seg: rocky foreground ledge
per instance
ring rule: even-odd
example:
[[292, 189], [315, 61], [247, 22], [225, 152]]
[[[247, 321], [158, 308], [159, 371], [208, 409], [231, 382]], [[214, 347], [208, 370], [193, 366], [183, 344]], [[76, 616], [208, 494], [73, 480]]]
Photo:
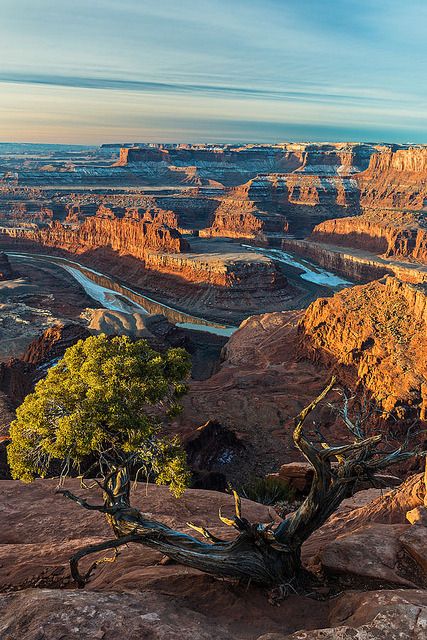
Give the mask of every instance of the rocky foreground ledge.
[[[107, 563], [97, 569], [86, 590], [76, 590], [70, 580], [67, 559], [74, 550], [109, 537], [108, 526], [99, 516], [80, 509], [54, 493], [56, 480], [40, 480], [28, 485], [13, 481], [1, 481], [0, 491], [3, 508], [0, 517], [0, 608], [0, 633], [2, 640], [116, 639], [118, 635], [124, 640], [229, 640], [314, 640], [318, 638], [374, 640], [422, 640], [427, 627], [426, 552], [427, 529], [424, 476], [420, 474], [383, 496], [378, 489], [360, 492], [342, 504], [340, 509], [303, 547], [304, 562], [312, 570], [321, 570], [323, 585], [309, 597], [292, 595], [279, 606], [272, 606], [264, 595], [252, 588], [217, 579], [179, 565], [161, 563], [162, 555], [152, 550], [135, 544], [122, 552], [115, 564]], [[135, 506], [173, 527], [189, 534], [188, 520], [208, 528], [218, 535], [230, 537], [230, 528], [221, 523], [217, 515], [221, 505], [225, 515], [233, 510], [233, 496], [209, 491], [188, 490], [181, 499], [175, 499], [166, 487], [138, 484], [133, 496]], [[243, 514], [251, 521], [269, 522], [278, 518], [273, 509], [243, 499]], [[81, 494], [77, 480], [70, 480], [70, 489]], [[358, 541], [364, 537], [371, 542], [361, 549]]]

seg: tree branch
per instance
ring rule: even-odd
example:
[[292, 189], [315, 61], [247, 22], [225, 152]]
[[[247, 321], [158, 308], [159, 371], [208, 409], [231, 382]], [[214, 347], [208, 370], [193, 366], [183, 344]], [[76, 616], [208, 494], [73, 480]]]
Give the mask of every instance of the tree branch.
[[78, 552], [70, 558], [70, 562], [71, 574], [73, 578], [77, 583], [79, 588], [84, 588], [94, 568], [102, 562], [107, 561], [113, 561], [113, 559], [106, 558], [93, 562], [87, 572], [83, 575], [80, 574], [78, 570], [78, 564], [80, 559], [87, 555], [111, 548], [117, 548], [130, 542], [134, 542], [138, 540], [138, 536], [130, 534], [131, 535], [124, 536], [118, 539], [92, 545], [86, 547]]
[[54, 494], [61, 494], [70, 499], [74, 501], [78, 504], [86, 509], [94, 511], [100, 511], [98, 512], [108, 513], [108, 509], [103, 505], [94, 505], [88, 504], [87, 500], [74, 495], [70, 491], [66, 490], [57, 489]]

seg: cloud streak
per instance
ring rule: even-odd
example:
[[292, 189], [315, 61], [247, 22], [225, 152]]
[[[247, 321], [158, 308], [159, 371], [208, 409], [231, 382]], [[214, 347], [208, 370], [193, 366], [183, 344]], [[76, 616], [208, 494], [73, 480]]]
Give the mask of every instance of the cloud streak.
[[380, 98], [389, 101], [397, 101], [399, 97], [390, 95], [380, 95], [370, 91], [358, 94], [352, 90], [347, 93], [339, 92], [300, 90], [276, 90], [268, 88], [256, 88], [233, 86], [225, 86], [218, 84], [201, 84], [154, 82], [146, 81], [99, 77], [73, 76], [10, 72], [0, 72], [0, 83], [43, 85], [68, 88], [89, 89], [112, 91], [124, 91], [156, 93], [203, 94], [213, 94], [232, 97], [289, 100], [328, 101], [347, 100], [353, 103], [359, 101], [368, 102], [377, 102]]
[[[427, 7], [422, 0], [385, 0], [375, 3], [370, 0], [242, 0], [95, 0], [38, 0], [0, 0], [0, 61], [0, 135], [19, 135], [22, 140], [63, 134], [65, 139], [84, 143], [92, 126], [104, 135], [134, 137], [157, 135], [176, 140], [193, 134], [203, 140], [202, 122], [206, 122], [206, 135], [224, 140], [236, 131], [244, 136], [238, 122], [254, 124], [244, 130], [264, 139], [313, 131], [312, 136], [341, 137], [346, 130], [352, 138], [384, 139], [384, 131], [404, 142], [411, 127], [422, 143], [423, 128], [427, 131], [427, 87], [421, 82], [427, 62], [424, 32]], [[180, 126], [173, 119], [180, 116]]]

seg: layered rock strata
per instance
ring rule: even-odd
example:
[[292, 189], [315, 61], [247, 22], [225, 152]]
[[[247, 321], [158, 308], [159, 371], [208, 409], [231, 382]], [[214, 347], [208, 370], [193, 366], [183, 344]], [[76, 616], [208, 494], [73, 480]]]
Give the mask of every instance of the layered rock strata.
[[302, 240], [284, 239], [281, 244], [283, 250], [297, 254], [314, 262], [326, 269], [343, 275], [351, 281], [364, 283], [381, 278], [386, 275], [393, 275], [402, 280], [413, 284], [427, 282], [427, 269], [425, 265], [381, 257], [367, 251], [347, 247], [343, 245], [339, 246], [331, 244]]
[[360, 202], [363, 207], [374, 207], [415, 210], [426, 210], [427, 204], [427, 147], [412, 147], [411, 148], [394, 150], [388, 149], [379, 153], [375, 153], [371, 156], [368, 168], [357, 176], [357, 181], [361, 190], [360, 197]]
[[177, 230], [161, 226], [155, 223], [141, 222], [128, 218], [111, 219], [105, 218], [90, 218], [76, 230], [56, 222], [48, 228], [33, 230], [4, 230], [1, 238], [3, 246], [44, 253], [48, 250], [57, 255], [79, 255], [80, 261], [122, 281], [156, 296], [160, 302], [170, 303], [185, 311], [223, 322], [239, 322], [251, 311], [259, 312], [277, 307], [284, 308], [298, 292], [290, 285], [272, 259], [224, 242], [200, 240], [194, 242], [194, 252], [190, 252], [188, 243]]
[[265, 235], [275, 233], [282, 234], [288, 231], [289, 226], [285, 217], [281, 215], [259, 210], [255, 203], [249, 200], [224, 200], [216, 210], [211, 226], [199, 231], [199, 237], [212, 237], [219, 236], [237, 238], [260, 239], [265, 238]]
[[323, 222], [316, 226], [309, 239], [316, 242], [346, 246], [373, 252], [388, 258], [409, 259], [427, 265], [427, 230], [423, 219], [417, 219], [408, 214], [399, 215], [394, 212], [386, 211], [371, 211], [365, 213], [361, 216], [330, 220]]
[[31, 230], [11, 229], [2, 231], [6, 241], [16, 239], [18, 244], [32, 244], [49, 247], [72, 253], [79, 254], [102, 247], [107, 247], [121, 254], [129, 255], [143, 260], [148, 250], [172, 253], [178, 253], [189, 250], [189, 243], [184, 240], [176, 229], [171, 229], [155, 223], [138, 221], [130, 218], [94, 218], [89, 218], [77, 229], [71, 229], [58, 222], [52, 223], [50, 227]]

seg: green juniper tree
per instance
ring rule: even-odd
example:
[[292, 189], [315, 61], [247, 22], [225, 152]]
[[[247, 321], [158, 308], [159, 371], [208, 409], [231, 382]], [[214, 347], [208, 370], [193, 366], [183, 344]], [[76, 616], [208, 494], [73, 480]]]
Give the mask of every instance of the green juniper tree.
[[189, 390], [186, 381], [192, 366], [189, 355], [184, 349], [170, 349], [164, 356], [150, 348], [145, 340], [131, 342], [127, 337], [115, 337], [110, 340], [102, 335], [82, 340], [67, 350], [62, 360], [48, 371], [47, 376], [36, 384], [34, 393], [28, 395], [17, 411], [17, 418], [11, 426], [11, 443], [8, 448], [8, 458], [13, 477], [32, 482], [36, 475], [46, 476], [52, 459], [64, 460], [62, 476], [78, 465], [88, 456], [96, 457], [90, 472], [105, 475], [115, 469], [135, 469], [154, 474], [158, 483], [169, 483], [176, 494], [185, 488], [188, 478], [185, 453], [176, 440], [161, 439], [158, 434], [165, 418], [172, 418], [181, 412], [179, 401]]

